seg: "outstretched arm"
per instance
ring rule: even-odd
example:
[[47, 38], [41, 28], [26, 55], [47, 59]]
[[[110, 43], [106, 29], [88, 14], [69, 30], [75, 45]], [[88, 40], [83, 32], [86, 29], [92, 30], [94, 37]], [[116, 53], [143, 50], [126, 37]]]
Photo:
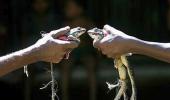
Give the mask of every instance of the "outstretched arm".
[[132, 49], [133, 52], [139, 54], [146, 55], [160, 60], [170, 63], [170, 43], [166, 43], [150, 42], [137, 39], [133, 39], [135, 40], [131, 40], [134, 41]]
[[112, 33], [111, 34], [105, 37], [100, 41], [94, 41], [94, 46], [97, 48], [101, 49], [102, 53], [108, 56], [108, 57], [113, 58], [120, 55], [129, 53], [140, 54], [152, 57], [166, 62], [170, 63], [170, 43], [164, 43], [152, 42], [141, 40], [135, 37], [131, 36], [128, 35], [108, 25], [105, 25], [103, 29], [104, 30], [110, 33]]
[[31, 46], [27, 48], [13, 53], [2, 57], [0, 57], [0, 76], [1, 76], [7, 73], [22, 67], [25, 65], [32, 63], [33, 63], [39, 60], [38, 54], [38, 50], [35, 50], [37, 49], [33, 46], [35, 45]]
[[39, 61], [43, 61], [56, 63], [60, 62], [60, 61], [68, 50], [72, 49], [78, 46], [78, 45], [76, 42], [72, 41], [65, 41], [56, 39], [57, 37], [62, 35], [68, 32], [71, 29], [68, 27], [64, 27], [66, 28], [60, 28], [62, 29], [52, 31], [44, 36], [44, 37], [39, 40], [33, 45], [27, 48], [13, 53], [2, 57], [0, 57], [0, 76], [4, 75], [12, 71], [22, 67], [25, 65]]

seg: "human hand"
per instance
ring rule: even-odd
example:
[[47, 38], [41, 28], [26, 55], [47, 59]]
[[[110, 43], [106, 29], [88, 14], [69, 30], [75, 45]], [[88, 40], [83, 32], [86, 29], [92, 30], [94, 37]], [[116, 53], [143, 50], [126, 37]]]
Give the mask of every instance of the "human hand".
[[98, 48], [103, 54], [108, 56], [109, 58], [113, 58], [118, 57], [123, 54], [125, 54], [133, 52], [132, 50], [133, 46], [133, 43], [136, 38], [128, 35], [108, 25], [105, 25], [103, 29], [103, 31], [108, 32], [106, 33], [110, 33], [109, 34], [105, 36], [105, 37], [100, 40], [94, 40], [93, 44], [95, 48]]
[[[66, 26], [68, 27], [61, 28], [57, 30], [54, 30], [49, 33], [45, 34], [44, 37], [39, 40], [34, 44], [34, 48], [36, 48], [36, 52], [39, 60], [49, 62], [57, 63], [61, 61], [66, 53], [70, 50], [71, 50], [77, 47], [79, 43], [74, 41], [67, 41], [56, 39], [59, 38], [61, 36], [65, 35], [66, 33], [70, 31], [70, 27]], [[75, 40], [74, 38], [73, 40]]]

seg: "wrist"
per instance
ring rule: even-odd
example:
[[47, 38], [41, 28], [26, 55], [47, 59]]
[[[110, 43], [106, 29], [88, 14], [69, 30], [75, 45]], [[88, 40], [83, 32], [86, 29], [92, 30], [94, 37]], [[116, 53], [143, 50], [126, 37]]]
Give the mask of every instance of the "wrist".
[[40, 55], [40, 51], [39, 46], [38, 48], [35, 44], [27, 48], [26, 49], [25, 54], [26, 54], [28, 58], [31, 62], [32, 63], [39, 61], [40, 61], [41, 57]]
[[[41, 61], [41, 57], [42, 59], [41, 55], [43, 54], [40, 53], [41, 51], [40, 47], [35, 44], [33, 45], [29, 47], [28, 46], [28, 50], [30, 57], [31, 58], [32, 58], [34, 62]], [[29, 51], [30, 51], [30, 52], [29, 53]]]
[[144, 42], [141, 40], [135, 37], [131, 37], [129, 40], [129, 45], [130, 43], [129, 49], [130, 47], [130, 52], [134, 54], [140, 54], [142, 50]]

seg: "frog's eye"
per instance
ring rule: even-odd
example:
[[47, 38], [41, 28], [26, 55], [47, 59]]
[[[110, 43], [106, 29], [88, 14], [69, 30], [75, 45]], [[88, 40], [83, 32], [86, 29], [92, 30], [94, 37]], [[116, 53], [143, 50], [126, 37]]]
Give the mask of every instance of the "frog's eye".
[[98, 28], [94, 28], [94, 30], [93, 28], [94, 32], [98, 32]]
[[98, 28], [93, 28], [92, 30], [96, 32], [98, 31]]
[[77, 27], [77, 30], [81, 30], [81, 27]]

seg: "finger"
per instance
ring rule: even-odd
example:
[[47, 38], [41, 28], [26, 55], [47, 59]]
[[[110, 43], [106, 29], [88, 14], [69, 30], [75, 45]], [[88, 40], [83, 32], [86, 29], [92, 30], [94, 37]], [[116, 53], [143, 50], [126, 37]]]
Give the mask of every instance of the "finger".
[[105, 45], [110, 44], [108, 43], [112, 42], [113, 35], [111, 36], [112, 35], [108, 35], [106, 36], [98, 42], [100, 42], [100, 44]]
[[77, 48], [75, 47], [78, 47], [79, 43], [78, 43], [74, 41], [67, 41], [67, 43], [66, 41], [64, 45], [63, 45], [65, 50]]
[[107, 25], [104, 25], [103, 29], [108, 32], [109, 32], [113, 29], [112, 28], [110, 25], [106, 24]]
[[100, 42], [95, 40], [93, 40], [93, 44], [94, 48], [100, 48]]
[[76, 43], [80, 43], [80, 39], [77, 38], [71, 35], [69, 37], [68, 35], [68, 40], [78, 42]]
[[60, 36], [64, 35], [68, 32], [70, 31], [70, 27], [68, 26], [66, 26], [66, 27], [58, 29], [59, 30], [55, 30], [51, 31], [49, 35], [50, 35], [54, 38], [56, 38]]
[[103, 29], [107, 31], [119, 31], [117, 29], [107, 24], [105, 25], [104, 25]]
[[110, 43], [108, 43], [108, 38], [106, 38], [110, 36], [107, 36], [105, 37], [101, 40], [100, 40], [95, 41], [94, 39], [93, 44], [93, 46], [96, 48], [104, 49], [108, 47], [106, 46]]
[[113, 35], [119, 34], [123, 33], [122, 32], [111, 26], [106, 24], [107, 25], [104, 25], [103, 29], [107, 32]]
[[115, 28], [111, 26], [106, 24], [107, 25], [104, 25], [103, 29], [107, 32], [111, 33], [113, 35], [125, 35], [125, 33], [121, 32], [123, 31], [118, 30]]
[[52, 41], [56, 43], [58, 46], [58, 44], [62, 46], [65, 50], [72, 49], [78, 47], [78, 44], [80, 44], [74, 41], [65, 41], [56, 39], [52, 39]]

